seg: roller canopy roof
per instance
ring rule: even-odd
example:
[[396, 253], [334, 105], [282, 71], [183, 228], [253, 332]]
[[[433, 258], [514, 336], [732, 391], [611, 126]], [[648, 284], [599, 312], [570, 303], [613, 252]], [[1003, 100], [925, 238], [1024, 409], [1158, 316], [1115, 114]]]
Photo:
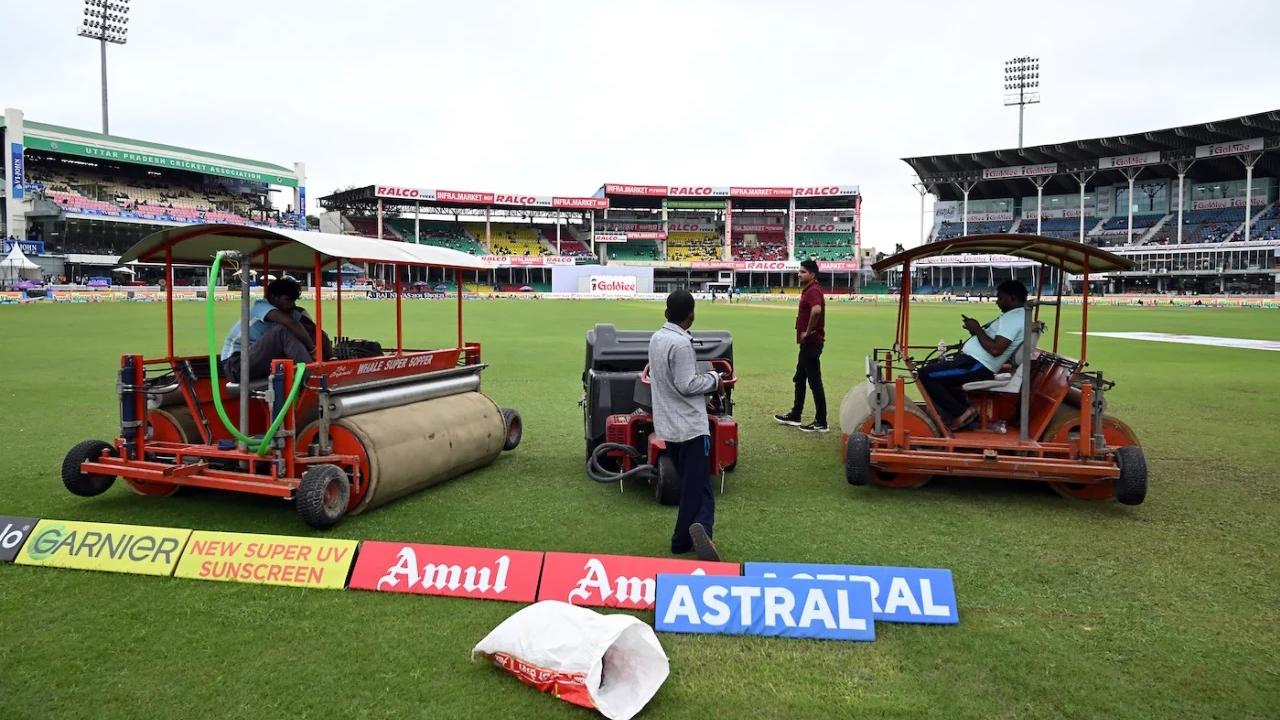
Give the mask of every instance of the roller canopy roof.
[[490, 269], [489, 264], [474, 256], [447, 248], [360, 237], [286, 229], [278, 229], [222, 224], [202, 224], [168, 229], [146, 236], [122, 255], [118, 262], [123, 263], [134, 261], [164, 262], [166, 247], [172, 248], [172, 262], [205, 266], [210, 265], [218, 250], [236, 250], [274, 268], [308, 270], [315, 267], [315, 253], [320, 253], [321, 267], [337, 266], [342, 260], [474, 270]]
[[1062, 269], [1071, 274], [1082, 274], [1087, 260], [1089, 273], [1124, 271], [1132, 267], [1132, 261], [1100, 248], [1064, 239], [1018, 234], [990, 234], [948, 239], [919, 246], [894, 255], [875, 263], [872, 268], [877, 272], [923, 258], [963, 254], [998, 254], [1031, 260]]

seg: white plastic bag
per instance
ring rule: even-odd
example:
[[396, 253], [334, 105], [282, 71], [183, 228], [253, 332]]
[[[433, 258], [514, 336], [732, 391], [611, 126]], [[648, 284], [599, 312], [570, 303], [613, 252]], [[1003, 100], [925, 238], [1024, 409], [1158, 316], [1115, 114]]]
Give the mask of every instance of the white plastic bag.
[[655, 694], [670, 672], [668, 659], [651, 626], [630, 615], [606, 615], [562, 602], [547, 600], [520, 610], [501, 623], [473, 648], [472, 659], [482, 656], [514, 675], [525, 684], [571, 703], [595, 709], [611, 720], [628, 720], [638, 713]]

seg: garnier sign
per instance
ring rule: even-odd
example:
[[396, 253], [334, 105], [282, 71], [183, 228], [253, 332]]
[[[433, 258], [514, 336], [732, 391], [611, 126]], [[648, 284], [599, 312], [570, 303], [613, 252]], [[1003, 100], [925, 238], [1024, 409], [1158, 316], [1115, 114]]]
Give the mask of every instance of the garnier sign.
[[55, 140], [27, 134], [25, 141], [27, 149], [41, 150], [105, 160], [161, 167], [227, 177], [273, 185], [296, 186], [298, 180], [290, 177], [168, 156], [156, 153], [121, 150], [61, 140]]

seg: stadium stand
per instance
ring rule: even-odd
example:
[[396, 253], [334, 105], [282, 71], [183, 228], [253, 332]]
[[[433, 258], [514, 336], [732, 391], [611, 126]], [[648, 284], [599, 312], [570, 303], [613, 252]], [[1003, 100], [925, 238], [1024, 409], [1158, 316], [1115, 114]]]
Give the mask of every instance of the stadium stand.
[[[1073, 239], [1079, 237], [1080, 219], [1076, 218], [1045, 218], [1040, 221], [1040, 234], [1047, 237], [1053, 237]], [[1018, 232], [1028, 234], [1036, 234], [1036, 219], [1023, 217], [1019, 224]], [[1098, 222], [1094, 217], [1085, 216], [1085, 232], [1089, 232]]]
[[853, 260], [856, 254], [853, 234], [829, 233], [796, 233], [796, 259], [810, 259], [836, 261]]
[[775, 232], [749, 233], [734, 237], [731, 246], [734, 259], [745, 261], [779, 261], [787, 259], [787, 250], [785, 233], [781, 231]]
[[1251, 227], [1251, 240], [1273, 240], [1280, 239], [1280, 204], [1274, 204], [1256, 216]]
[[1183, 211], [1183, 243], [1209, 243], [1222, 242], [1230, 239], [1237, 230], [1241, 229], [1244, 221], [1244, 208], [1225, 208], [1221, 209]]
[[[968, 223], [968, 235], [1003, 233], [1010, 232], [1014, 221], [977, 221]], [[965, 225], [961, 222], [942, 222], [937, 232], [936, 239], [946, 239], [963, 236]]]
[[607, 246], [608, 260], [660, 260], [660, 252], [656, 241], [650, 240], [629, 240], [622, 243], [609, 243]]
[[671, 261], [705, 261], [722, 259], [722, 241], [717, 233], [697, 232], [673, 232], [668, 235], [667, 244], [667, 259]]
[[[428, 220], [419, 220], [419, 243], [449, 248], [475, 255], [485, 255], [483, 246], [456, 224], [442, 221]], [[386, 221], [386, 225], [407, 242], [414, 242], [414, 220], [410, 218], [393, 218]]]
[[258, 208], [260, 200], [252, 195], [234, 192], [230, 187], [204, 176], [174, 171], [145, 171], [129, 166], [96, 166], [83, 163], [68, 163], [36, 155], [27, 160], [26, 172], [33, 189], [55, 203], [66, 213], [124, 217], [190, 223], [204, 222], [282, 224], [277, 213], [270, 213], [265, 218]]
[[[357, 235], [373, 238], [377, 238], [377, 218], [368, 216], [363, 217], [357, 216], [351, 216], [346, 218], [351, 224]], [[391, 229], [388, 224], [384, 223], [381, 239], [392, 240], [398, 240], [400, 239]]]
[[[491, 250], [493, 255], [528, 256], [551, 255], [553, 251], [542, 244], [538, 231], [530, 225], [498, 223], [490, 223]], [[483, 224], [467, 223], [466, 231], [482, 243], [485, 236], [485, 228]]]
[[[560, 238], [560, 255], [574, 257], [589, 257], [593, 254], [586, 245], [574, 237], [567, 227], [562, 227]], [[556, 247], [556, 226], [536, 226], [546, 246], [554, 251]]]

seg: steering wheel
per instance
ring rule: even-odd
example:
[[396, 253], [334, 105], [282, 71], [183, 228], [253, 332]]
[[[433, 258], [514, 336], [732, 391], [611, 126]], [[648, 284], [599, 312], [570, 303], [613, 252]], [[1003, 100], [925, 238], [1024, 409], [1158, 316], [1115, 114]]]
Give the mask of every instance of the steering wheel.
[[[732, 388], [736, 383], [736, 375], [733, 370], [732, 364], [728, 360], [722, 359], [714, 359], [709, 362], [713, 370], [720, 372], [723, 379], [722, 387], [726, 389]], [[640, 379], [643, 384], [650, 385], [649, 371], [651, 369], [647, 363], [641, 373]], [[727, 377], [723, 376], [727, 373]]]

